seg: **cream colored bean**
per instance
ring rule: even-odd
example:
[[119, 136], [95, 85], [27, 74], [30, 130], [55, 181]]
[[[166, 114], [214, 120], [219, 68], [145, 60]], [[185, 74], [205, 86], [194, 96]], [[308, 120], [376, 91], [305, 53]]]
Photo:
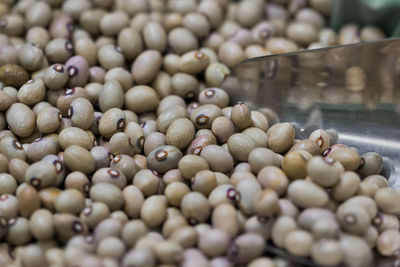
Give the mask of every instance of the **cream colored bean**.
[[142, 220], [146, 223], [147, 226], [151, 228], [156, 227], [162, 224], [165, 219], [166, 213], [166, 203], [165, 199], [161, 196], [151, 196], [144, 201], [140, 212]]
[[396, 201], [399, 199], [400, 195], [395, 189], [389, 188], [380, 188], [376, 193], [374, 197], [375, 201], [377, 205], [382, 211], [394, 214], [399, 214], [400, 210], [397, 204], [400, 202]]
[[195, 128], [192, 122], [188, 119], [184, 118], [179, 118], [181, 119], [174, 120], [168, 128], [166, 134], [166, 143], [170, 145], [174, 146], [180, 149], [182, 149], [186, 147], [190, 144], [194, 137], [195, 133]]
[[15, 134], [21, 137], [26, 137], [32, 134], [34, 130], [34, 126], [36, 119], [36, 117], [32, 110], [26, 105], [21, 103], [13, 103], [9, 108], [6, 113], [6, 119], [11, 131]]
[[321, 207], [328, 203], [328, 196], [326, 192], [322, 188], [311, 182], [304, 180], [297, 180], [293, 182], [288, 186], [288, 195], [291, 200], [297, 205], [303, 208], [312, 207]]
[[162, 57], [159, 51], [155, 50], [148, 50], [143, 52], [137, 57], [132, 65], [131, 72], [135, 82], [139, 84], [147, 84], [154, 80], [158, 73], [162, 64]]

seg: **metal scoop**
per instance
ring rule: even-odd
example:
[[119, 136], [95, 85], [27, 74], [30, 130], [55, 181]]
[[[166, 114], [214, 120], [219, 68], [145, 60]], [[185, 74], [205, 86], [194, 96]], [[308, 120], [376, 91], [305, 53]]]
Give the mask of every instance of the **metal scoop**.
[[386, 39], [379, 41], [347, 45], [276, 55], [260, 57], [247, 60], [239, 64], [234, 70], [232, 74], [225, 79], [222, 86], [230, 95], [233, 102], [242, 101], [254, 109], [269, 108], [277, 113], [281, 121], [292, 122], [296, 128], [296, 139], [306, 139], [312, 131], [318, 128], [329, 129], [338, 134], [337, 142], [354, 147], [362, 154], [367, 152], [374, 151], [382, 155], [384, 159], [384, 166], [382, 174], [387, 177], [391, 186], [400, 190], [400, 141], [400, 90], [399, 86], [400, 70], [400, 39]]
[[[387, 177], [391, 186], [400, 190], [400, 90], [399, 85], [400, 75], [400, 39], [387, 39], [379, 41], [340, 46], [255, 58], [244, 61], [235, 68], [231, 75], [225, 79], [222, 86], [229, 94], [233, 103], [240, 101], [245, 103], [253, 109], [269, 108], [276, 112], [281, 120], [291, 122], [295, 125], [297, 139], [306, 139], [312, 131], [319, 128], [328, 129], [332, 132], [337, 133], [337, 142], [354, 147], [362, 154], [371, 151], [377, 152], [384, 157], [384, 168], [381, 174]], [[317, 266], [308, 258], [300, 258], [291, 255], [271, 244], [266, 247], [266, 254], [278, 256], [287, 260], [295, 266]], [[386, 258], [376, 260], [375, 266], [393, 266], [394, 259]]]

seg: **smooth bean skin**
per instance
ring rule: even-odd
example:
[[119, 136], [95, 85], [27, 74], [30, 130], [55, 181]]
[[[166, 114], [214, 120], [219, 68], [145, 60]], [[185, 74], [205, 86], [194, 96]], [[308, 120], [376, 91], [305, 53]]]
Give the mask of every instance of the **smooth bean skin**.
[[334, 265], [338, 264], [342, 261], [343, 257], [343, 253], [340, 246], [338, 242], [333, 240], [320, 240], [314, 244], [311, 253], [313, 260], [322, 265]]
[[32, 44], [26, 44], [21, 47], [21, 48], [18, 55], [18, 59], [21, 65], [25, 68], [30, 71], [34, 71], [39, 69], [43, 59], [43, 51], [39, 48], [35, 46]]
[[232, 121], [235, 125], [237, 127], [241, 129], [244, 129], [250, 126], [251, 120], [251, 113], [250, 109], [246, 105], [242, 103], [239, 103], [232, 107], [231, 117]]
[[252, 150], [249, 155], [248, 160], [249, 163], [253, 172], [258, 174], [261, 170], [262, 169], [267, 166], [273, 166], [280, 167], [281, 163], [279, 158], [278, 157], [273, 151], [266, 148], [260, 147], [259, 147]]
[[228, 250], [228, 257], [235, 262], [243, 264], [249, 262], [254, 259], [258, 257], [262, 254], [262, 248], [265, 242], [262, 237], [256, 234], [250, 233], [246, 233], [241, 235], [240, 235], [235, 239], [233, 244]]
[[147, 23], [143, 29], [143, 36], [145, 44], [148, 49], [154, 49], [159, 51], [162, 52], [166, 49], [167, 42], [167, 38], [165, 30], [161, 24], [154, 22], [149, 22], [151, 23]]
[[105, 83], [99, 94], [98, 101], [99, 106], [101, 111], [104, 112], [112, 108], [122, 108], [124, 103], [124, 92], [119, 82], [115, 80], [110, 80]]
[[69, 77], [68, 85], [71, 87], [80, 86], [84, 86], [89, 76], [89, 67], [88, 63], [86, 59], [80, 56], [74, 56], [69, 59], [65, 64]]
[[[175, 53], [180, 55], [185, 53], [186, 52], [197, 49], [198, 47], [198, 43], [197, 39], [193, 33], [187, 29], [182, 27], [178, 27], [169, 32], [168, 37], [168, 43], [169, 45]], [[181, 41], [184, 40], [186, 41]]]
[[[339, 240], [343, 253], [343, 261], [345, 264], [356, 265], [364, 266], [371, 265], [373, 261], [373, 255], [370, 249], [364, 240], [359, 237], [352, 235], [342, 234]], [[353, 249], [356, 248], [358, 249]]]
[[[16, 87], [22, 86], [25, 82], [29, 80], [29, 75], [27, 71], [22, 67], [18, 65], [14, 64], [4, 64], [0, 69], [0, 77], [5, 84], [9, 86], [18, 86]], [[5, 52], [3, 53], [9, 52], [4, 48], [1, 50]]]
[[295, 230], [287, 235], [284, 242], [285, 242], [285, 247], [288, 251], [294, 255], [300, 256], [309, 255], [311, 252], [313, 241], [313, 237], [309, 232], [301, 230]]
[[315, 141], [309, 139], [305, 139], [297, 142], [293, 145], [289, 151], [305, 150], [306, 151], [310, 153], [311, 155], [316, 156], [321, 154], [321, 150], [319, 146], [317, 145]]
[[307, 172], [312, 181], [320, 185], [325, 187], [329, 187], [335, 185], [339, 181], [341, 173], [343, 173], [344, 169], [342, 165], [338, 162], [333, 161], [325, 158], [319, 157], [313, 157], [307, 164]]
[[161, 66], [162, 62], [162, 58], [160, 52], [156, 50], [147, 50], [139, 55], [134, 62], [131, 69], [132, 76], [135, 82], [139, 84], [147, 84], [154, 80]]
[[34, 130], [34, 125], [36, 117], [32, 110], [26, 105], [21, 103], [14, 103], [9, 108], [6, 113], [6, 119], [13, 133], [21, 137], [26, 137], [32, 134]]
[[242, 133], [232, 135], [227, 142], [229, 151], [233, 156], [236, 160], [243, 161], [247, 161], [250, 153], [257, 146], [254, 140], [250, 137], [249, 136]]
[[378, 174], [381, 172], [383, 165], [382, 157], [377, 153], [373, 152], [368, 152], [370, 153], [365, 153], [361, 158], [361, 164], [358, 170], [357, 171], [362, 177], [366, 177], [371, 175]]
[[339, 180], [336, 185], [332, 188], [332, 196], [334, 200], [341, 201], [347, 199], [356, 194], [359, 189], [361, 180], [360, 179], [360, 178], [356, 173], [352, 172], [345, 172], [340, 175], [340, 176]]
[[205, 159], [196, 155], [192, 155], [188, 154], [190, 155], [183, 156], [180, 160], [178, 164], [178, 168], [183, 177], [187, 179], [190, 179], [195, 176], [195, 174], [199, 171], [209, 169], [209, 165]]
[[400, 211], [398, 206], [397, 205], [397, 200], [400, 196], [398, 192], [395, 190], [391, 188], [380, 188], [375, 194], [374, 198], [379, 208], [385, 212], [391, 213], [394, 214], [398, 214]]
[[245, 178], [241, 180], [236, 184], [235, 189], [240, 195], [241, 196], [238, 202], [240, 210], [246, 215], [250, 215], [254, 214], [255, 210], [255, 202], [253, 198], [259, 193], [261, 192], [261, 187], [258, 182], [255, 178], [252, 178], [248, 177], [250, 178]]
[[166, 203], [162, 197], [160, 196], [152, 196], [145, 200], [141, 209], [141, 217], [148, 227], [155, 227], [159, 225], [164, 221], [166, 214]]
[[166, 140], [167, 144], [172, 145], [180, 149], [182, 149], [188, 146], [193, 139], [195, 135], [195, 128], [193, 124], [189, 119], [185, 118], [179, 118], [181, 119], [174, 120], [168, 128], [166, 134]]
[[105, 183], [98, 183], [100, 184], [93, 185], [90, 190], [90, 197], [95, 201], [103, 202], [103, 203], [107, 205], [111, 212], [112, 211], [119, 209], [123, 206], [124, 202], [124, 201], [121, 190], [117, 187], [111, 184]]
[[338, 161], [342, 164], [345, 170], [352, 171], [356, 171], [359, 167], [361, 163], [361, 158], [358, 152], [355, 150], [343, 145], [334, 145], [327, 149], [324, 153], [325, 157]]
[[125, 113], [120, 109], [116, 108], [112, 108], [108, 110], [101, 116], [101, 117], [98, 124], [98, 129], [101, 135], [108, 138], [115, 134], [115, 133], [123, 131], [127, 124], [126, 122], [126, 118]]
[[67, 148], [64, 153], [64, 160], [66, 165], [70, 170], [75, 171], [80, 171], [86, 174], [90, 174], [91, 173], [95, 170], [95, 162], [93, 156], [84, 148], [76, 145], [72, 145]]
[[94, 110], [92, 104], [87, 99], [83, 98], [78, 98], [74, 100], [73, 100], [68, 111], [71, 120], [73, 124], [73, 125], [85, 130], [88, 129], [93, 122], [94, 120]]
[[177, 168], [179, 162], [182, 157], [182, 153], [177, 147], [168, 145], [164, 145], [156, 148], [151, 151], [147, 158], [147, 163], [149, 168], [157, 172], [158, 173], [163, 174], [169, 170]]
[[328, 200], [328, 196], [326, 192], [321, 188], [313, 183], [305, 180], [296, 180], [289, 185], [288, 190], [288, 195], [291, 200], [297, 205], [304, 208], [309, 207], [321, 207], [326, 204]]
[[207, 199], [200, 193], [198, 192], [190, 192], [183, 197], [181, 204], [182, 211], [184, 216], [192, 223], [198, 223], [205, 222], [208, 218], [210, 214], [210, 206]]
[[136, 113], [138, 113], [155, 110], [159, 101], [159, 97], [153, 88], [143, 85], [138, 85], [140, 86], [135, 86], [128, 90], [125, 94], [125, 106], [130, 110]]
[[133, 60], [136, 56], [142, 52], [143, 48], [143, 42], [141, 37], [138, 31], [132, 28], [127, 27], [123, 29], [119, 32], [117, 42], [118, 42], [118, 46], [121, 48], [122, 52], [127, 60]]
[[282, 168], [288, 176], [292, 179], [303, 179], [308, 175], [306, 174], [310, 175], [310, 173], [307, 169], [308, 163], [311, 159], [311, 154], [305, 151], [298, 151], [296, 152], [290, 152], [286, 154], [282, 161]]
[[196, 50], [194, 51], [188, 52], [183, 55], [182, 56], [180, 62], [180, 68], [183, 72], [191, 74], [195, 74], [203, 72], [208, 65], [209, 63], [209, 59], [207, 55], [201, 51], [200, 50]]
[[100, 63], [103, 68], [107, 70], [118, 67], [122, 67], [124, 64], [124, 57], [120, 48], [116, 46], [112, 43], [108, 44], [104, 44], [99, 48], [97, 56]]
[[234, 67], [239, 63], [245, 59], [245, 55], [243, 50], [242, 47], [238, 44], [234, 42], [229, 41], [222, 44], [220, 46], [218, 50], [218, 55], [221, 60], [222, 63], [229, 67]]
[[285, 173], [282, 170], [275, 166], [268, 166], [264, 167], [258, 172], [257, 179], [260, 183], [263, 189], [264, 188], [270, 188], [274, 190], [280, 195], [284, 194], [288, 188], [289, 180]]
[[48, 210], [42, 209], [37, 209], [32, 215], [30, 221], [30, 228], [33, 236], [37, 239], [41, 241], [44, 241], [52, 239], [54, 235], [54, 227], [52, 215]]
[[293, 145], [294, 139], [294, 134], [295, 134], [293, 126], [288, 123], [279, 123], [274, 125], [267, 131], [268, 141], [268, 147], [273, 151], [277, 153], [281, 153], [286, 151], [287, 150]]
[[221, 147], [216, 145], [209, 145], [204, 147], [201, 151], [200, 156], [206, 160], [209, 165], [211, 170], [216, 171], [218, 171], [224, 173], [229, 172], [233, 167], [233, 159], [231, 155], [225, 150]]

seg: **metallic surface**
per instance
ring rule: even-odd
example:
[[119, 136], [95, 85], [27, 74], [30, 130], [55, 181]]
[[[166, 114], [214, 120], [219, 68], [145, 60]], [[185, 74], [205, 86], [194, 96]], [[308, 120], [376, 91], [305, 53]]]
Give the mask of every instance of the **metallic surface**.
[[[296, 129], [296, 139], [306, 139], [312, 131], [319, 128], [325, 129], [338, 134], [337, 142], [345, 144], [355, 148], [362, 154], [366, 152], [373, 151], [380, 153], [384, 158], [384, 168], [381, 174], [387, 177], [391, 186], [400, 190], [400, 49], [400, 39], [388, 39], [374, 42], [333, 47], [256, 58], [245, 61], [238, 65], [232, 74], [226, 78], [222, 86], [230, 95], [233, 104], [240, 101], [249, 105], [252, 109], [269, 108], [277, 113], [281, 121], [288, 121], [294, 124]], [[272, 245], [267, 245], [266, 253], [284, 258], [296, 266], [316, 266], [308, 259], [291, 256], [287, 252]], [[394, 259], [384, 259], [375, 261], [375, 266], [393, 266]]]
[[277, 113], [281, 121], [288, 121], [294, 123], [298, 129], [297, 135], [299, 139], [308, 137], [309, 133], [316, 128], [335, 129], [339, 135], [338, 142], [357, 148], [361, 154], [371, 151], [379, 152], [384, 158], [385, 162], [383, 173], [389, 179], [389, 183], [395, 188], [400, 189], [400, 56], [400, 39], [388, 39], [380, 41], [332, 47], [249, 59], [238, 65], [232, 74], [226, 78], [222, 86], [230, 95], [233, 102], [243, 101], [254, 109], [268, 107]]

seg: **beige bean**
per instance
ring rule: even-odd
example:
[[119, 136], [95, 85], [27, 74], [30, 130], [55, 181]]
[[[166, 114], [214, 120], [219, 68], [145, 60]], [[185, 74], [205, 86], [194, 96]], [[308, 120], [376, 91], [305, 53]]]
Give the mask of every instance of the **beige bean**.
[[318, 33], [316, 28], [311, 24], [310, 23], [297, 21], [290, 24], [288, 26], [286, 33], [287, 37], [299, 44], [302, 45], [307, 45], [317, 40], [318, 38]]
[[304, 180], [297, 180], [293, 182], [288, 186], [288, 195], [289, 199], [293, 201], [297, 205], [302, 208], [315, 207], [321, 207], [328, 203], [328, 196], [326, 192], [322, 188], [315, 184], [311, 182]]
[[289, 233], [288, 233], [285, 239], [284, 244], [286, 249], [292, 254], [298, 256], [307, 256], [311, 254], [311, 250], [313, 245], [313, 237], [309, 232], [302, 230], [295, 230]]
[[93, 157], [88, 150], [80, 146], [74, 145], [70, 145], [72, 146], [67, 147], [65, 151], [64, 152], [64, 161], [66, 165], [70, 170], [83, 172], [84, 174], [88, 174], [92, 173], [95, 169], [95, 162]]
[[43, 188], [48, 187], [55, 184], [57, 176], [57, 170], [55, 166], [51, 163], [43, 161], [40, 161], [33, 164], [28, 167], [25, 173], [25, 181], [30, 184], [36, 188]]
[[180, 63], [180, 70], [183, 72], [190, 74], [195, 74], [203, 72], [207, 67], [209, 63], [209, 59], [207, 55], [201, 51], [199, 50], [194, 50], [196, 51], [191, 51], [186, 53], [181, 56]]
[[254, 200], [254, 210], [256, 214], [262, 217], [268, 217], [278, 212], [279, 208], [279, 202], [278, 204], [279, 197], [274, 190], [270, 189], [265, 189], [258, 194]]
[[127, 60], [132, 60], [143, 51], [143, 42], [141, 37], [138, 31], [132, 27], [128, 27], [121, 30], [118, 35], [118, 40], [117, 38], [118, 45], [121, 49], [124, 56]]
[[287, 123], [279, 123], [274, 125], [267, 131], [268, 141], [268, 147], [273, 151], [277, 153], [281, 153], [286, 151], [293, 145], [294, 141], [294, 134], [295, 136], [294, 128], [291, 124]]
[[183, 215], [187, 218], [189, 222], [193, 224], [200, 223], [207, 221], [208, 218], [210, 214], [210, 206], [206, 197], [204, 197], [201, 193], [197, 192], [190, 192], [184, 196], [181, 203], [181, 207]]
[[31, 79], [26, 82], [19, 90], [17, 95], [18, 99], [19, 102], [30, 106], [35, 104], [43, 100], [45, 96], [46, 90], [45, 85], [42, 79]]
[[378, 209], [377, 205], [375, 201], [369, 197], [363, 196], [355, 196], [351, 198], [350, 198], [343, 203], [362, 207], [369, 215], [371, 219], [375, 217], [377, 215]]
[[364, 234], [367, 230], [370, 225], [370, 218], [368, 213], [360, 206], [350, 205], [345, 203], [339, 206], [336, 213], [337, 214], [337, 218], [341, 225], [344, 230], [349, 233], [356, 234]]
[[228, 257], [235, 262], [239, 264], [245, 264], [260, 256], [263, 252], [264, 247], [265, 245], [265, 241], [262, 237], [257, 234], [251, 233], [245, 233], [238, 236], [233, 242], [233, 243], [228, 250]]
[[348, 265], [355, 266], [359, 265], [360, 266], [367, 266], [373, 264], [373, 254], [371, 249], [362, 238], [354, 235], [342, 234], [339, 239], [340, 245], [343, 252], [343, 263]]
[[82, 211], [80, 215], [80, 219], [87, 225], [89, 229], [92, 229], [96, 227], [96, 225], [105, 219], [110, 215], [110, 211], [107, 205], [101, 202], [93, 202], [93, 203], [85, 207]]
[[308, 176], [310, 177], [312, 181], [324, 187], [328, 187], [333, 186], [339, 181], [341, 175], [344, 171], [343, 166], [339, 162], [331, 160], [332, 159], [319, 157], [315, 157], [310, 159], [306, 167]]
[[234, 42], [226, 42], [221, 45], [220, 46], [218, 50], [218, 55], [222, 63], [229, 67], [234, 67], [239, 63], [245, 59], [245, 55], [243, 50], [241, 46], [238, 44]]
[[93, 185], [90, 190], [90, 197], [92, 200], [102, 202], [107, 205], [110, 210], [112, 211], [120, 209], [123, 205], [124, 204], [124, 200], [122, 192], [119, 188], [111, 184], [107, 183], [98, 183], [100, 184]]
[[193, 191], [196, 191], [208, 196], [213, 189], [218, 185], [217, 182], [215, 174], [211, 171], [207, 170], [202, 170], [198, 172], [197, 172], [195, 176], [191, 179], [191, 187]]
[[400, 210], [397, 204], [400, 203], [397, 201], [400, 196], [399, 191], [398, 193], [395, 189], [389, 188], [380, 188], [375, 194], [374, 199], [377, 205], [382, 211], [394, 214], [399, 214]]
[[219, 229], [212, 229], [208, 231], [206, 231], [202, 236], [201, 234], [199, 238], [198, 245], [199, 249], [206, 255], [209, 257], [212, 257], [221, 256], [225, 254], [228, 248], [229, 242], [230, 242], [230, 238], [228, 234], [224, 231]]
[[321, 154], [321, 150], [319, 146], [314, 141], [309, 139], [304, 139], [306, 140], [302, 140], [295, 142], [295, 143], [291, 148], [289, 151], [293, 151], [304, 150], [310, 153], [311, 155], [316, 156], [320, 155]]
[[190, 179], [196, 175], [196, 173], [202, 170], [206, 170], [209, 169], [209, 165], [206, 160], [199, 156], [195, 155], [187, 155], [183, 157], [182, 157], [178, 164], [178, 167], [181, 174], [184, 178], [189, 179]]
[[98, 126], [99, 132], [102, 136], [103, 136], [107, 138], [111, 137], [114, 134], [118, 132], [123, 131], [126, 125], [129, 125], [126, 121], [126, 117], [125, 112], [120, 109], [116, 108], [112, 108], [108, 110], [101, 116]]
[[124, 92], [119, 82], [115, 80], [109, 80], [108, 82], [107, 80], [99, 93], [98, 102], [101, 111], [104, 112], [113, 108], [117, 108], [119, 109], [123, 107], [124, 101]]
[[343, 253], [339, 243], [337, 241], [333, 240], [327, 240], [323, 239], [314, 243], [312, 248], [311, 255], [312, 259], [318, 264], [325, 266], [335, 265], [340, 264], [343, 258]]
[[340, 178], [336, 185], [332, 188], [332, 198], [337, 201], [342, 201], [347, 199], [356, 194], [359, 189], [360, 183], [361, 181], [359, 177], [356, 173], [352, 172], [345, 172], [340, 175]]
[[143, 31], [143, 36], [144, 42], [148, 50], [149, 49], [154, 49], [159, 51], [163, 53], [166, 48], [167, 42], [167, 35], [165, 30], [163, 26], [157, 22], [149, 22], [144, 26]]
[[162, 57], [159, 51], [155, 50], [148, 50], [143, 52], [137, 57], [132, 65], [131, 71], [134, 81], [139, 84], [147, 84], [153, 81], [157, 75], [160, 68], [162, 64]]
[[358, 169], [361, 163], [361, 158], [358, 152], [355, 150], [343, 145], [334, 145], [329, 148], [324, 152], [323, 156], [340, 162], [346, 170], [350, 171], [354, 171]]
[[60, 193], [55, 202], [55, 207], [56, 211], [61, 213], [62, 212], [66, 213], [77, 214], [81, 212], [84, 208], [85, 203], [84, 202], [84, 197], [81, 192], [75, 189], [66, 189]]
[[18, 208], [21, 215], [28, 218], [38, 209], [41, 207], [40, 198], [38, 191], [32, 186], [25, 184], [25, 186], [17, 193], [18, 203]]
[[146, 224], [147, 226], [151, 228], [156, 227], [162, 224], [165, 219], [166, 213], [166, 204], [167, 204], [165, 200], [162, 196], [150, 196], [150, 197], [146, 199], [143, 203], [140, 214], [142, 219]]
[[178, 264], [182, 261], [183, 257], [183, 248], [177, 243], [173, 241], [162, 241], [156, 246], [155, 251], [157, 257], [160, 262], [164, 264]]
[[294, 52], [298, 50], [299, 48], [297, 44], [295, 42], [285, 38], [281, 37], [272, 37], [271, 39], [270, 37], [266, 43], [266, 48], [273, 54], [285, 53]]
[[138, 85], [140, 86], [135, 86], [128, 90], [125, 94], [125, 104], [126, 108], [136, 113], [140, 113], [148, 111], [152, 111], [155, 110], [159, 102], [159, 97], [153, 88], [143, 85]]
[[289, 184], [289, 180], [283, 171], [279, 168], [275, 166], [266, 166], [260, 170], [257, 176], [257, 180], [259, 181], [262, 188], [270, 188], [277, 192], [280, 195], [284, 194]]
[[32, 110], [26, 105], [21, 103], [13, 103], [8, 109], [6, 113], [6, 119], [11, 131], [15, 134], [21, 137], [26, 137], [32, 134], [35, 128], [34, 129], [36, 117]]
[[240, 198], [238, 202], [240, 210], [247, 215], [251, 215], [254, 214], [255, 203], [254, 202], [254, 196], [256, 196], [260, 191], [261, 193], [261, 187], [256, 178], [244, 178], [237, 183], [235, 187], [236, 191], [240, 194]]
[[312, 230], [315, 225], [319, 220], [324, 221], [326, 220], [335, 221], [335, 214], [332, 212], [326, 209], [322, 208], [307, 208], [300, 213], [297, 219], [299, 226], [306, 230]]
[[250, 153], [255, 147], [256, 149], [256, 142], [249, 136], [245, 134], [241, 133], [236, 133], [238, 134], [234, 134], [230, 137], [229, 138], [227, 142], [229, 151], [236, 160], [243, 161], [247, 161]]
[[42, 241], [51, 240], [54, 236], [54, 228], [53, 217], [50, 211], [49, 211], [45, 209], [37, 209], [32, 215], [29, 222], [30, 230], [32, 234], [37, 240]]
[[171, 50], [180, 55], [181, 55], [189, 51], [194, 50], [198, 48], [198, 41], [196, 37], [192, 32], [185, 28], [181, 27], [177, 27], [177, 28], [171, 30], [168, 35], [168, 45], [173, 49]]

